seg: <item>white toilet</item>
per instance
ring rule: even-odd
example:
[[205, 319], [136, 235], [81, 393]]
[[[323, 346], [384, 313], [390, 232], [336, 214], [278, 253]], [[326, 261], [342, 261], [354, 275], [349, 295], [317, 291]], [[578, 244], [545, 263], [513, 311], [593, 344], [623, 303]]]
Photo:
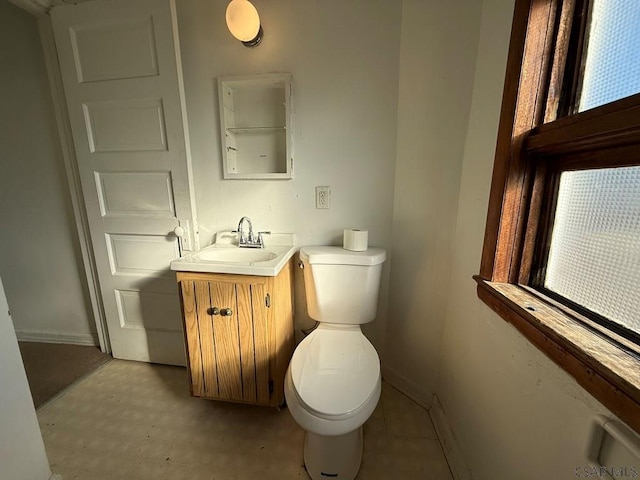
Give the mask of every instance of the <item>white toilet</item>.
[[354, 480], [359, 469], [362, 457], [362, 426], [376, 408], [381, 393], [381, 380], [379, 358], [373, 346], [361, 332], [360, 325], [375, 320], [382, 265], [386, 258], [386, 251], [380, 248], [373, 248], [360, 252], [349, 251], [339, 247], [303, 247], [300, 252], [300, 267], [304, 269], [304, 277], [308, 314], [321, 324], [297, 346], [290, 363], [285, 380], [285, 394], [288, 407], [293, 417], [306, 432], [304, 447], [304, 459], [307, 472], [313, 480], [332, 478]]

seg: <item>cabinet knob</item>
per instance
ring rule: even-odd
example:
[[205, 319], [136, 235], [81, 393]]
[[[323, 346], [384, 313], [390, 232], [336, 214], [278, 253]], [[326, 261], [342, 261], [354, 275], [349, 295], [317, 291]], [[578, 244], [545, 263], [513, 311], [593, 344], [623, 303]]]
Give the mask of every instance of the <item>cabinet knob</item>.
[[225, 308], [221, 310], [220, 311], [220, 315], [223, 316], [231, 316], [232, 314], [232, 310], [229, 308]]
[[218, 315], [220, 312], [218, 308], [219, 307], [209, 307], [211, 308], [207, 309], [207, 313], [210, 315]]

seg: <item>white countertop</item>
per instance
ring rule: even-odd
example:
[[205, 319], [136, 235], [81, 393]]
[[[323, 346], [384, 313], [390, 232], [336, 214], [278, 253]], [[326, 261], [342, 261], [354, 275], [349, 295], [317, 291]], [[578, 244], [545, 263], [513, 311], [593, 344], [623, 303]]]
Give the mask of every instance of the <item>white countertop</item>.
[[[181, 257], [171, 262], [171, 270], [208, 273], [220, 273], [265, 276], [276, 276], [296, 252], [295, 234], [284, 233], [264, 234], [265, 249], [237, 247], [238, 239], [237, 234], [227, 231], [217, 233], [215, 243], [196, 252]], [[245, 253], [249, 256], [264, 254], [268, 257], [271, 253], [275, 258], [260, 261], [242, 261], [237, 259]], [[229, 261], [224, 259], [226, 251], [229, 252]], [[215, 260], [206, 259], [207, 256], [216, 256]]]

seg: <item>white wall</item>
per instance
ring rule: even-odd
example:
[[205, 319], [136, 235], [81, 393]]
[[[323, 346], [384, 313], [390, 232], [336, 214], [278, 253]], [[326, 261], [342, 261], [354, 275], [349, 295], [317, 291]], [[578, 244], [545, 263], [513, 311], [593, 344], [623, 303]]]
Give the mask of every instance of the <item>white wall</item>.
[[49, 478], [51, 474], [32, 399], [13, 327], [11, 318], [8, 314], [8, 307], [0, 278], [0, 406], [0, 474], [0, 478], [20, 480], [44, 480]]
[[441, 350], [441, 366], [437, 394], [475, 479], [504, 479], [575, 478], [575, 467], [589, 464], [585, 455], [592, 419], [598, 413], [606, 413], [603, 407], [571, 378], [504, 321], [478, 300], [472, 275], [478, 272], [482, 247], [513, 7], [513, 0], [483, 0], [481, 31], [468, 133], [465, 146], [456, 229], [453, 244], [453, 261], [448, 295], [447, 316]]
[[89, 315], [86, 289], [73, 217], [55, 124], [36, 18], [4, 0], [0, 0], [0, 104], [2, 108], [0, 119], [0, 223], [2, 230], [0, 237], [0, 274], [4, 278], [6, 293], [19, 337], [52, 339], [59, 338], [95, 343], [95, 324]]
[[481, 2], [477, 0], [449, 2], [405, 0], [403, 4], [398, 116], [397, 147], [389, 304], [391, 308], [387, 328], [384, 367], [386, 378], [425, 405], [430, 402], [435, 388], [440, 352], [440, 344], [445, 311], [452, 238], [455, 224], [462, 157], [470, 105], [479, 26]]
[[[367, 228], [370, 234], [370, 244], [389, 248], [390, 241], [396, 146], [396, 118], [401, 2], [390, 0], [256, 0], [254, 4], [260, 13], [265, 34], [262, 44], [252, 49], [246, 48], [227, 31], [224, 16], [227, 0], [182, 0], [177, 3], [186, 97], [202, 246], [211, 243], [214, 232], [236, 227], [241, 215], [250, 216], [256, 229], [296, 233], [299, 245], [320, 244], [341, 244], [343, 229], [347, 227]], [[219, 75], [289, 72], [293, 75], [295, 179], [288, 181], [252, 181], [222, 180], [216, 79]], [[364, 328], [367, 334], [380, 351], [385, 330], [385, 304], [389, 265], [384, 269], [378, 320]], [[315, 210], [314, 189], [318, 184], [331, 186], [331, 209]], [[299, 281], [297, 295], [297, 328], [307, 326]]]

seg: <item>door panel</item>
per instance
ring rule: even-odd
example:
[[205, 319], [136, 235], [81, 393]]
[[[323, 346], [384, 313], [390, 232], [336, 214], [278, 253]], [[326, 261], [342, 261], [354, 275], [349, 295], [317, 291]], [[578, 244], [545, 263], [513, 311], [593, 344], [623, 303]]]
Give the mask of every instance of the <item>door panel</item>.
[[148, 172], [144, 173], [136, 172], [109, 172], [95, 174], [101, 211], [102, 216], [122, 216], [131, 215], [168, 217], [169, 218], [175, 217], [175, 211], [173, 203], [173, 194], [169, 172]]
[[252, 333], [254, 338], [255, 348], [255, 376], [257, 401], [260, 403], [268, 403], [270, 400], [269, 381], [270, 377], [270, 360], [274, 362], [274, 359], [270, 359], [268, 347], [270, 343], [268, 334], [266, 313], [263, 307], [265, 301], [266, 295], [263, 285], [251, 285], [252, 323]]
[[168, 276], [173, 280], [173, 275], [171, 271], [166, 269], [166, 265], [179, 255], [177, 238], [157, 235], [118, 235], [108, 234], [109, 242], [108, 246], [112, 275], [139, 275], [154, 274]]
[[[210, 283], [211, 302], [212, 306], [218, 306], [221, 313], [213, 316], [213, 327], [218, 377], [218, 388], [221, 397], [236, 400], [242, 400], [242, 375], [240, 359], [239, 333], [237, 319], [237, 307], [234, 284], [217, 283]], [[231, 309], [231, 315], [222, 315], [223, 309]]]
[[256, 380], [255, 347], [253, 331], [253, 308], [251, 294], [252, 285], [242, 284], [236, 285], [237, 303], [237, 316], [239, 335], [240, 355], [242, 374], [242, 397], [244, 401], [252, 402], [256, 402]]
[[[183, 312], [185, 321], [184, 326], [187, 345], [188, 360], [187, 365], [189, 373], [192, 396], [207, 396], [204, 374], [203, 363], [208, 366], [207, 372], [211, 372], [215, 367], [215, 357], [208, 357], [205, 362], [205, 356], [203, 351], [206, 347], [200, 337], [202, 328], [200, 319], [205, 318], [207, 306], [200, 305], [196, 303], [196, 289], [195, 282], [189, 281], [184, 281], [179, 284]], [[208, 300], [208, 284], [200, 282], [199, 286], [206, 285], [206, 297]], [[199, 290], [198, 297], [203, 298], [204, 294]], [[217, 380], [213, 389], [217, 395]], [[217, 379], [217, 373], [214, 369], [213, 374], [214, 378]]]
[[198, 330], [197, 332], [198, 336], [194, 338], [197, 345], [195, 350], [200, 352], [200, 356], [197, 360], [201, 370], [200, 376], [204, 385], [201, 395], [211, 397], [219, 397], [218, 375], [213, 328], [213, 317], [211, 311], [212, 305], [211, 298], [210, 283], [206, 282], [185, 282], [188, 283], [195, 283], [195, 294], [197, 301], [196, 310]]
[[[197, 232], [183, 96], [174, 4], [173, 0], [96, 0], [75, 5], [57, 6], [50, 10], [91, 236], [110, 342], [114, 357], [127, 359], [184, 365], [185, 361], [178, 297], [169, 262], [185, 251], [197, 249]], [[188, 232], [179, 240], [173, 232], [179, 224]]]
[[[71, 44], [73, 51], [75, 67], [79, 83], [106, 80], [152, 76], [159, 75], [154, 34], [154, 17], [145, 15], [137, 18], [120, 18], [109, 21], [97, 21], [90, 24], [73, 25], [69, 28]], [[122, 56], [123, 51], [128, 53]]]
[[144, 99], [140, 100], [108, 101], [84, 103], [83, 108], [86, 129], [89, 142], [89, 148], [91, 152], [117, 152], [167, 150], [166, 133], [164, 127], [164, 112], [161, 99]]
[[169, 310], [174, 314], [180, 314], [179, 300], [170, 295], [154, 293], [144, 293], [136, 290], [132, 291], [117, 290], [119, 308], [121, 311], [120, 318], [122, 327], [127, 328], [152, 330], [170, 332], [181, 332], [181, 328], [176, 328], [174, 322], [170, 321], [171, 317], [163, 314], [164, 311]]

